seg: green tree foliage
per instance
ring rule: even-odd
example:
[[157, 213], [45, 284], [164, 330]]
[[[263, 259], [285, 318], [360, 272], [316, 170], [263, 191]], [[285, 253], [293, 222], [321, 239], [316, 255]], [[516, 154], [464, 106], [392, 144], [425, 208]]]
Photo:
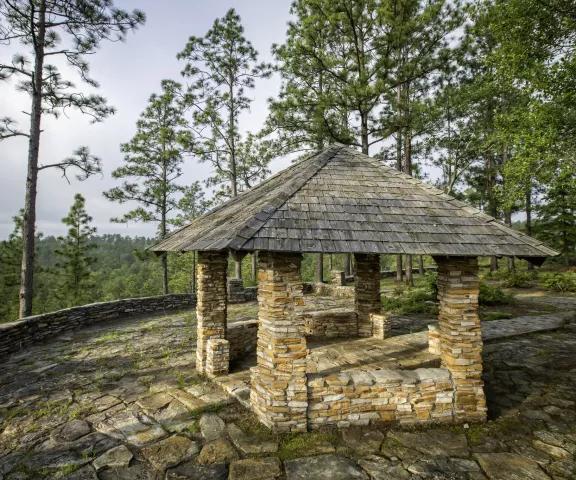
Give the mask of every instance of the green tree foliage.
[[23, 224], [21, 211], [20, 215], [13, 217], [14, 223], [14, 229], [7, 240], [0, 242], [0, 319], [16, 319], [18, 316], [18, 294], [20, 283], [22, 252], [22, 230]]
[[[122, 151], [127, 154], [124, 159], [125, 164], [112, 172], [112, 177], [118, 179], [127, 179], [119, 186], [103, 193], [106, 198], [119, 203], [136, 202], [139, 206], [120, 217], [111, 219], [112, 222], [125, 223], [132, 221], [155, 222], [158, 226], [158, 238], [163, 238], [167, 235], [170, 222], [170, 213], [178, 207], [177, 195], [184, 189], [177, 181], [182, 174], [183, 162], [192, 150], [192, 136], [186, 125], [181, 104], [176, 101], [176, 92], [180, 86], [172, 81], [162, 81], [162, 94], [154, 94], [150, 97], [148, 105], [137, 122], [137, 132], [130, 142], [122, 145]], [[162, 257], [163, 273], [163, 293], [168, 294], [168, 261], [166, 255]]]
[[67, 235], [58, 237], [58, 246], [55, 252], [58, 260], [55, 265], [58, 280], [56, 296], [60, 298], [67, 307], [81, 305], [89, 302], [92, 296], [90, 291], [95, 288], [91, 267], [96, 260], [91, 251], [97, 246], [89, 240], [96, 232], [96, 228], [91, 226], [92, 219], [85, 210], [85, 198], [80, 194], [76, 194], [69, 213], [62, 221], [68, 228]]
[[547, 244], [563, 253], [565, 266], [570, 266], [570, 257], [576, 253], [576, 171], [559, 171], [552, 181], [544, 195], [541, 205], [537, 208], [538, 218], [534, 225], [535, 235]]
[[[67, 109], [72, 108], [90, 116], [94, 122], [102, 121], [115, 111], [102, 96], [75, 91], [74, 83], [64, 79], [55, 64], [47, 63], [52, 60], [63, 63], [73, 70], [91, 87], [98, 87], [97, 82], [89, 76], [89, 65], [85, 59], [86, 55], [94, 54], [103, 40], [117, 41], [125, 39], [128, 32], [137, 28], [145, 22], [145, 15], [137, 9], [131, 13], [115, 8], [111, 0], [29, 0], [2, 0], [0, 4], [0, 43], [7, 44], [18, 41], [29, 52], [15, 54], [11, 61], [0, 60], [0, 81], [14, 77], [22, 79], [15, 85], [17, 90], [28, 93], [31, 100], [30, 115], [30, 129], [27, 133], [18, 129], [16, 121], [10, 118], [0, 119], [0, 140], [12, 137], [23, 136], [29, 140], [26, 192], [23, 220], [22, 247], [23, 254], [19, 312], [21, 317], [31, 315], [32, 309], [35, 244], [36, 200], [39, 166], [39, 152], [42, 115], [47, 114], [57, 117]], [[69, 167], [80, 167], [81, 177], [101, 171], [98, 159], [91, 156], [85, 147], [81, 147], [72, 158], [51, 166], [65, 170]]]
[[266, 175], [269, 157], [245, 154], [251, 150], [253, 139], [249, 138], [246, 146], [240, 146], [239, 116], [250, 107], [252, 99], [247, 96], [247, 91], [255, 89], [255, 79], [268, 78], [271, 74], [271, 65], [264, 63], [258, 63], [258, 53], [245, 37], [241, 19], [231, 8], [222, 19], [216, 19], [211, 29], [202, 37], [191, 36], [182, 52], [176, 56], [187, 63], [181, 74], [191, 82], [183, 97], [184, 103], [192, 112], [191, 128], [196, 140], [194, 151], [202, 162], [208, 162], [213, 165], [215, 174], [207, 181], [208, 185], [220, 188], [219, 197], [234, 197], [241, 189]]

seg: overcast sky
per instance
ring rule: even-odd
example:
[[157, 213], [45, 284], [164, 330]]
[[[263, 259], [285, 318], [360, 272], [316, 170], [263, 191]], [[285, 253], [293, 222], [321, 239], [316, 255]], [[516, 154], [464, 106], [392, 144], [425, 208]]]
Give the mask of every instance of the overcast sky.
[[[227, 10], [233, 6], [241, 16], [246, 38], [251, 41], [260, 54], [260, 60], [271, 61], [270, 46], [284, 41], [291, 0], [192, 0], [115, 0], [115, 6], [130, 10], [137, 8], [144, 10], [147, 16], [147, 24], [135, 33], [129, 35], [126, 43], [103, 43], [100, 51], [89, 59], [93, 77], [100, 82], [99, 93], [117, 108], [117, 113], [102, 123], [90, 124], [90, 118], [70, 111], [69, 118], [55, 119], [43, 117], [39, 164], [55, 163], [68, 156], [77, 146], [86, 145], [103, 161], [104, 177], [94, 176], [83, 182], [78, 182], [71, 176], [71, 185], [56, 171], [51, 169], [40, 172], [37, 205], [37, 230], [47, 235], [59, 235], [66, 232], [60, 221], [67, 213], [73, 201], [74, 194], [80, 192], [86, 197], [87, 211], [93, 218], [99, 233], [119, 233], [125, 235], [155, 235], [155, 226], [133, 223], [126, 225], [109, 223], [110, 217], [118, 215], [129, 208], [107, 201], [101, 193], [117, 184], [110, 176], [111, 171], [121, 164], [123, 156], [118, 148], [120, 144], [129, 140], [135, 134], [135, 122], [145, 107], [150, 93], [159, 92], [161, 79], [181, 79], [180, 72], [184, 64], [176, 59], [176, 54], [183, 49], [190, 35], [203, 36], [216, 18], [224, 16]], [[7, 237], [13, 228], [12, 218], [24, 204], [27, 151], [27, 138], [15, 137], [0, 143], [0, 239]], [[257, 81], [256, 89], [248, 94], [254, 99], [251, 110], [241, 118], [241, 128], [245, 131], [258, 131], [266, 118], [267, 110], [266, 98], [278, 94], [279, 78]], [[0, 83], [0, 117], [8, 116], [18, 120], [25, 131], [28, 127], [28, 117], [21, 112], [30, 112], [30, 99], [26, 94], [14, 92], [14, 81]], [[191, 161], [186, 165], [183, 182], [206, 179], [210, 173], [210, 166]], [[20, 45], [0, 46], [0, 64], [9, 61], [15, 51], [24, 51]], [[274, 173], [288, 165], [288, 159], [274, 160], [271, 167]], [[67, 78], [77, 81], [66, 69], [60, 69]], [[86, 91], [91, 90], [77, 82], [77, 86]]]

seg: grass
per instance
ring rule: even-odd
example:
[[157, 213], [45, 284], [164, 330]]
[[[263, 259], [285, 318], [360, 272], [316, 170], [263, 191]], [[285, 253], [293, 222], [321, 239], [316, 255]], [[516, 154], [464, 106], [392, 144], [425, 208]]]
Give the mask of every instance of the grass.
[[480, 313], [480, 317], [482, 321], [493, 321], [503, 319], [509, 319], [514, 317], [511, 313], [497, 312], [488, 312], [484, 314]]
[[407, 289], [409, 290], [397, 291], [399, 295], [392, 297], [382, 296], [382, 305], [383, 311], [403, 315], [412, 315], [416, 314], [435, 315], [438, 313], [438, 307], [436, 303], [429, 303], [435, 301], [431, 293], [423, 289]]
[[338, 433], [336, 429], [319, 432], [291, 434], [281, 439], [279, 455], [282, 460], [288, 460], [308, 455], [310, 455], [315, 449], [323, 444], [328, 443], [335, 446], [338, 441]]
[[119, 337], [121, 333], [117, 332], [109, 332], [111, 333], [105, 334], [97, 338], [96, 341], [98, 343], [102, 343], [113, 340]]

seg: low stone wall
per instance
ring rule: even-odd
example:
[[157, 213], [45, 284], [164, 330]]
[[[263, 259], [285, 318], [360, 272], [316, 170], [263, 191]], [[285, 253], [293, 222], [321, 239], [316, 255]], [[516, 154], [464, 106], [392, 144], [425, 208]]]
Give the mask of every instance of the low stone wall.
[[249, 321], [237, 322], [228, 324], [227, 335], [227, 339], [229, 343], [229, 355], [230, 361], [236, 360], [254, 352], [255, 352], [257, 344], [258, 320], [247, 320]]
[[0, 358], [3, 358], [30, 345], [41, 342], [62, 333], [103, 321], [141, 314], [169, 310], [190, 308], [196, 305], [196, 295], [190, 294], [173, 294], [164, 296], [137, 298], [91, 304], [29, 317], [13, 322], [0, 324]]
[[331, 375], [308, 374], [308, 427], [317, 428], [324, 425], [336, 425], [340, 427], [347, 427], [351, 425], [366, 425], [379, 422], [419, 423], [434, 422], [450, 422], [454, 420], [454, 385], [448, 370], [443, 368], [418, 369], [411, 371], [397, 370], [355, 371]]
[[329, 310], [305, 312], [300, 314], [304, 319], [305, 331], [306, 335], [314, 336], [337, 337], [358, 337], [358, 325], [357, 316], [356, 311], [339, 308]]
[[253, 301], [257, 299], [258, 292], [258, 288], [259, 287], [256, 286], [252, 287], [245, 287], [244, 290], [244, 300], [247, 301]]
[[353, 286], [338, 286], [329, 284], [319, 283], [307, 283], [304, 287], [304, 293], [311, 294], [315, 294], [321, 296], [330, 296], [344, 298], [349, 298], [353, 299], [355, 297], [354, 288]]

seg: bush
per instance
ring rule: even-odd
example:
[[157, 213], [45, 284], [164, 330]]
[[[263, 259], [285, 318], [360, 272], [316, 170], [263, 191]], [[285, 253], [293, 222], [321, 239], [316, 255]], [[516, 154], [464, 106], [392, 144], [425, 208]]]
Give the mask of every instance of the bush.
[[564, 292], [576, 292], [576, 273], [572, 272], [566, 272], [562, 273], [547, 273], [542, 275], [540, 283], [542, 287], [553, 291]]
[[481, 281], [479, 287], [480, 292], [479, 297], [479, 305], [486, 305], [490, 306], [495, 305], [500, 305], [512, 303], [513, 299], [512, 295], [502, 291], [499, 287], [493, 287], [488, 285]]
[[436, 299], [427, 291], [423, 289], [407, 290], [403, 296], [393, 297], [382, 297], [383, 311], [402, 315], [423, 314], [434, 315], [438, 313], [438, 306], [434, 303]]
[[434, 299], [436, 299], [438, 295], [438, 287], [437, 283], [438, 275], [436, 271], [426, 271], [425, 274], [425, 279], [426, 285], [431, 295]]
[[508, 288], [528, 288], [531, 286], [531, 282], [535, 277], [534, 273], [527, 271], [518, 271], [511, 274], [508, 274], [506, 278], [503, 279], [502, 285]]

